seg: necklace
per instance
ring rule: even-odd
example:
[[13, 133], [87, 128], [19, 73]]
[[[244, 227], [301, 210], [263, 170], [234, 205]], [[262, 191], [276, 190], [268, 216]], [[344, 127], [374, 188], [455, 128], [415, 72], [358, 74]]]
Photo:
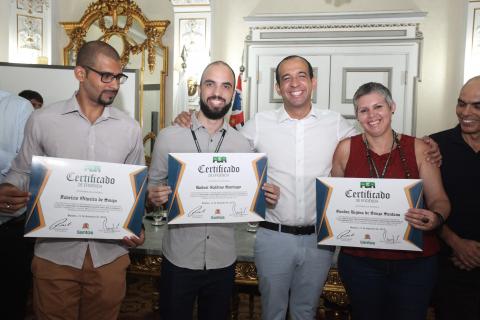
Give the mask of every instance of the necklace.
[[[366, 148], [366, 152], [367, 160], [369, 164], [370, 176], [374, 178], [384, 178], [391, 160], [392, 153], [394, 149], [395, 142], [398, 140], [396, 132], [392, 129], [393, 136], [392, 143], [389, 154], [382, 171], [380, 175], [378, 171], [378, 170], [371, 156], [370, 151], [368, 140], [365, 136], [364, 140], [363, 140]], [[375, 172], [375, 177], [374, 175]]]
[[[375, 178], [373, 177], [380, 178], [384, 178], [391, 160], [395, 144], [396, 144], [396, 149], [398, 150], [403, 171], [404, 171], [404, 179], [411, 179], [411, 174], [409, 169], [407, 163], [406, 157], [403, 149], [400, 144], [397, 133], [392, 129], [393, 137], [392, 145], [386, 162], [383, 169], [381, 174], [378, 173], [378, 170], [371, 156], [368, 141], [366, 138], [363, 140], [366, 147], [366, 153], [368, 164], [369, 162], [370, 177]], [[374, 175], [375, 172], [375, 177]]]
[[400, 156], [401, 163], [404, 173], [404, 178], [406, 179], [410, 179], [411, 177], [410, 171], [408, 167], [405, 154], [403, 149], [401, 148], [399, 140], [397, 135], [395, 132], [394, 137], [395, 143], [397, 144], [397, 148]]

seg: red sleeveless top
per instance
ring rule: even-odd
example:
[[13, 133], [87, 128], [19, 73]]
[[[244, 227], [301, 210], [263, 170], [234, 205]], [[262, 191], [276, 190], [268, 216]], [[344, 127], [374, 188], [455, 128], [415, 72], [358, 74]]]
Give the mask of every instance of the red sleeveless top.
[[[345, 253], [356, 256], [391, 260], [410, 259], [431, 256], [439, 251], [439, 243], [434, 232], [431, 231], [423, 233], [423, 252], [394, 250], [345, 247], [341, 249]], [[366, 153], [366, 147], [362, 139], [362, 134], [351, 137], [350, 154], [345, 170], [345, 177], [355, 177], [359, 178], [366, 177], [370, 177], [370, 171]], [[414, 146], [415, 138], [407, 135], [402, 135], [400, 141], [400, 145], [405, 155], [406, 163], [412, 179], [419, 179], [419, 174], [416, 159]], [[384, 178], [406, 178], [398, 149], [396, 147], [392, 152], [390, 163], [385, 174]], [[371, 157], [374, 162], [380, 173], [383, 169], [388, 158], [388, 154], [378, 155], [370, 150]]]

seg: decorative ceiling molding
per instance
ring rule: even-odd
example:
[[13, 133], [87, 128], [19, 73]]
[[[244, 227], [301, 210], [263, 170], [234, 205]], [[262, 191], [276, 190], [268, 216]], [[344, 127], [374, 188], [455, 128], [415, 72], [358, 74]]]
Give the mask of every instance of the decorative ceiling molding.
[[422, 33], [418, 31], [418, 24], [426, 17], [426, 12], [408, 11], [400, 11], [396, 12], [368, 12], [301, 14], [294, 14], [256, 15], [243, 18], [251, 30], [246, 40], [259, 41], [280, 41], [285, 39], [285, 37], [293, 37], [297, 33], [299, 41], [310, 41], [316, 38], [320, 40], [329, 40], [333, 41], [347, 38], [356, 39], [376, 37], [380, 37], [384, 39], [423, 39]]

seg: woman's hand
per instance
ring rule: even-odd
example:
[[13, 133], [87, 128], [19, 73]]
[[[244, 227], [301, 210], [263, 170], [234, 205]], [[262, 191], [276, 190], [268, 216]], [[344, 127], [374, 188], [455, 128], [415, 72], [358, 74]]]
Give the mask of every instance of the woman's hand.
[[405, 215], [405, 220], [409, 222], [414, 228], [424, 231], [428, 231], [433, 230], [437, 228], [443, 224], [444, 220], [435, 213], [429, 210], [424, 209], [410, 208]]

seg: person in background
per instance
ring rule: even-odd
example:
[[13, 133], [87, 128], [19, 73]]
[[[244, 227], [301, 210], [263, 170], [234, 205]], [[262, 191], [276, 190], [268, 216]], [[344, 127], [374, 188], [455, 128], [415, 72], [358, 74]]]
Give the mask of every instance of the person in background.
[[[27, 122], [23, 144], [0, 188], [0, 210], [11, 213], [25, 207], [29, 196], [28, 191], [32, 155], [131, 164], [144, 164], [144, 156], [141, 129], [137, 122], [126, 114], [111, 106], [122, 84], [128, 77], [123, 74], [119, 55], [114, 48], [102, 41], [92, 41], [84, 44], [78, 52], [74, 75], [79, 83], [79, 88], [69, 100], [61, 101], [34, 112]], [[37, 319], [117, 319], [126, 290], [126, 272], [130, 262], [127, 249], [144, 243], [144, 235], [143, 230], [140, 237], [125, 237], [123, 241], [111, 240], [40, 238], [36, 240], [32, 264], [33, 282], [33, 297], [34, 311]]]
[[[194, 225], [169, 225], [165, 233], [162, 249], [164, 257], [162, 261], [162, 274], [160, 282], [160, 313], [163, 320], [192, 320], [194, 303], [197, 298], [198, 310], [198, 318], [202, 320], [226, 320], [229, 316], [230, 304], [234, 282], [236, 253], [234, 224], [196, 224]], [[200, 111], [192, 115], [192, 128], [173, 126], [161, 130], [155, 142], [149, 174], [149, 183], [147, 203], [150, 207], [158, 207], [167, 202], [171, 189], [165, 185], [168, 175], [168, 152], [252, 152], [250, 144], [239, 132], [232, 128], [224, 118], [231, 106], [235, 85], [235, 75], [230, 66], [222, 61], [211, 62], [204, 70], [199, 85]], [[278, 198], [279, 188], [266, 182], [263, 187], [267, 204], [274, 206]]]
[[34, 109], [38, 109], [42, 107], [43, 105], [43, 98], [38, 92], [31, 90], [22, 90], [18, 95], [30, 101]]
[[412, 227], [423, 231], [423, 251], [402, 251], [364, 248], [342, 247], [338, 260], [338, 269], [352, 306], [352, 318], [358, 320], [366, 319], [371, 320], [394, 319], [425, 320], [437, 272], [437, 256], [439, 245], [434, 231], [441, 227], [450, 213], [450, 204], [443, 187], [439, 168], [427, 161], [424, 155], [429, 148], [422, 140], [396, 132], [391, 128], [392, 119], [396, 106], [388, 89], [380, 83], [369, 82], [359, 87], [353, 98], [356, 117], [364, 133], [342, 141], [337, 147], [333, 158], [332, 177], [353, 177], [422, 179], [426, 209], [410, 208], [404, 217]]
[[[21, 209], [16, 216], [10, 213], [0, 214], [0, 254], [2, 261], [0, 265], [0, 275], [2, 282], [0, 290], [0, 307], [2, 315], [5, 319], [20, 320], [25, 318], [28, 293], [31, 283], [31, 277], [30, 266], [33, 253], [33, 244], [30, 239], [23, 238], [25, 216]], [[10, 93], [0, 90], [0, 182], [1, 184], [22, 144], [25, 124], [33, 111], [32, 105], [26, 100]], [[0, 212], [4, 212], [1, 207]], [[0, 204], [2, 200], [0, 195]]]
[[439, 257], [439, 277], [436, 289], [435, 304], [435, 313], [436, 319], [443, 320], [457, 319], [468, 320], [480, 320], [480, 201], [478, 184], [480, 180], [480, 75], [468, 80], [461, 90], [456, 107], [456, 113], [459, 123], [454, 128], [434, 134], [430, 136], [439, 144], [443, 154], [443, 160], [440, 168], [446, 192], [451, 202], [452, 208], [450, 217], [446, 222], [440, 233], [442, 248]]

